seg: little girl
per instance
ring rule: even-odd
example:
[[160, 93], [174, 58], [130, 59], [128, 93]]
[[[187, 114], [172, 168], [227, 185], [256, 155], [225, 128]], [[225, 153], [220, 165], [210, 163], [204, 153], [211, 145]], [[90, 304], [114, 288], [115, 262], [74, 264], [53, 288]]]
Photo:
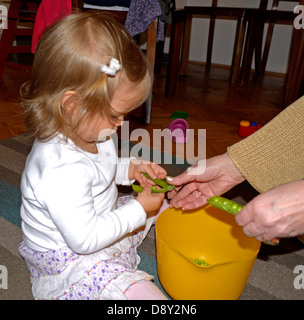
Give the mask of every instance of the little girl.
[[[145, 57], [123, 27], [110, 18], [103, 15], [76, 12], [51, 26], [41, 39], [36, 52], [31, 81], [22, 88], [22, 96], [29, 128], [36, 138], [26, 163], [21, 182], [22, 200], [21, 212], [23, 237], [24, 241], [19, 245], [19, 252], [26, 262], [31, 273], [32, 290], [35, 299], [166, 299], [165, 295], [150, 281], [153, 277], [137, 268], [140, 261], [136, 250], [154, 222], [164, 199], [163, 194], [151, 194], [151, 186], [140, 172], [146, 172], [153, 178], [165, 178], [167, 172], [157, 164], [137, 161], [127, 158], [117, 158], [113, 141], [107, 137], [110, 130], [114, 132], [122, 123], [125, 115], [145, 101], [151, 91], [152, 75]], [[130, 185], [135, 179], [146, 187], [142, 193], [130, 199], [117, 199], [117, 184]]]

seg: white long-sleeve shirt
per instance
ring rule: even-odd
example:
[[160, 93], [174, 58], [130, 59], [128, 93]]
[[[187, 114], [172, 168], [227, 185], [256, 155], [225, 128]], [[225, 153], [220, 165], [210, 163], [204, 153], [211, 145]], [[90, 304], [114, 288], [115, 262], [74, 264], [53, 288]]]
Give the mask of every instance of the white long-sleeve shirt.
[[113, 244], [127, 234], [144, 225], [146, 221], [146, 214], [139, 202], [133, 199], [121, 207], [116, 206], [118, 192], [115, 184], [130, 185], [133, 181], [129, 181], [128, 174], [130, 158], [117, 158], [115, 147], [111, 139], [98, 145], [98, 154], [93, 154], [79, 149], [70, 140], [66, 144], [59, 136], [47, 142], [35, 142], [27, 159], [21, 182], [22, 203], [21, 210], [22, 226], [24, 242], [33, 250], [42, 251], [55, 250], [67, 245], [75, 252], [82, 254], [88, 254], [102, 249]]

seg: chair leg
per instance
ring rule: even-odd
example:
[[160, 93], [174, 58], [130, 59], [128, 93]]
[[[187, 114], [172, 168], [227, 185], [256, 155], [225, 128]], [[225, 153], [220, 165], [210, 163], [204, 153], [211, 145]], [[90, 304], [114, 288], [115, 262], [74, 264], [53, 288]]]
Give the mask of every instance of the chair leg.
[[255, 33], [257, 34], [256, 39], [254, 50], [255, 64], [255, 69], [257, 74], [259, 74], [259, 68], [261, 64], [261, 60], [263, 43], [263, 35], [264, 31], [265, 21], [259, 20], [256, 24]]
[[[34, 15], [37, 10], [37, 3], [35, 2], [29, 3], [31, 2], [16, 0], [11, 0], [10, 6], [8, 12], [8, 28], [3, 30], [2, 36], [0, 42], [0, 78], [2, 78], [5, 66], [9, 66], [15, 68], [28, 71], [31, 70], [31, 66], [18, 63], [12, 62], [7, 61], [9, 54], [20, 53], [31, 53], [31, 45], [18, 46], [13, 46], [14, 37], [19, 35], [24, 36], [32, 36], [33, 28], [18, 28], [18, 24], [19, 20], [25, 20], [34, 23]], [[20, 16], [20, 11], [22, 7], [23, 2], [26, 2], [27, 7], [29, 16], [27, 17]]]
[[[155, 63], [156, 45], [158, 21], [158, 19], [156, 19], [149, 25], [147, 33], [147, 58], [150, 63], [152, 70], [154, 70]], [[146, 124], [150, 123], [151, 112], [152, 98], [152, 91], [144, 104], [143, 103], [142, 110], [142, 121], [145, 125]]]
[[156, 47], [157, 39], [158, 19], [155, 19], [149, 26], [147, 30], [147, 58], [149, 61], [152, 68], [153, 71], [154, 69], [155, 61]]
[[177, 13], [177, 10], [173, 16], [173, 22], [171, 26], [171, 30], [170, 43], [168, 63], [166, 82], [165, 89], [165, 95], [167, 98], [175, 96], [176, 89], [176, 85], [179, 73], [179, 69], [180, 55], [182, 43], [182, 36], [184, 28], [184, 13]]
[[[2, 77], [8, 56], [10, 52], [9, 52], [12, 45], [15, 33], [15, 31], [17, 28], [17, 17], [16, 13], [20, 11], [21, 5], [21, 1], [12, 0], [8, 11], [8, 19], [7, 26], [8, 28], [3, 30], [2, 36], [0, 42], [0, 78], [3, 78]], [[12, 15], [15, 18], [11, 19]]]
[[246, 40], [244, 51], [244, 53], [241, 70], [240, 85], [244, 86], [248, 85], [250, 74], [253, 56], [256, 40], [256, 23], [257, 23], [256, 19], [253, 18], [249, 20], [248, 24]]
[[[263, 75], [265, 71], [269, 53], [272, 39], [274, 29], [274, 25], [275, 21], [270, 21], [268, 25], [267, 33], [265, 42], [264, 47], [263, 53], [261, 56], [261, 58], [260, 63], [256, 65], [256, 72], [259, 74]], [[279, 0], [273, 0], [272, 6], [272, 10], [277, 10], [277, 8], [279, 4]]]
[[2, 35], [0, 43], [0, 78], [2, 78], [6, 61], [9, 53], [9, 46], [6, 44], [11, 44], [13, 40], [13, 31], [12, 33], [13, 28], [12, 23], [9, 19], [8, 21], [8, 29], [4, 29]]
[[240, 18], [239, 18], [237, 22], [237, 26], [236, 30], [233, 54], [231, 66], [230, 77], [230, 82], [233, 84], [239, 84], [240, 78], [241, 58], [242, 58], [243, 48], [245, 37], [245, 33], [247, 20], [244, 16]]
[[264, 49], [261, 61], [259, 66], [256, 67], [258, 74], [259, 74], [263, 75], [265, 71], [269, 53], [274, 29], [274, 23], [272, 23], [270, 22], [268, 26], [267, 34], [264, 46]]
[[150, 123], [151, 115], [152, 97], [152, 92], [151, 92], [148, 97], [146, 101], [143, 103], [142, 108], [142, 123], [144, 124], [148, 124]]
[[[206, 71], [208, 71], [209, 70], [211, 66], [212, 54], [213, 42], [215, 26], [216, 16], [212, 15], [213, 16], [210, 16], [209, 28], [208, 41], [207, 47], [206, 66]], [[216, 0], [212, 0], [212, 2], [211, 6], [213, 7], [217, 7], [218, 3], [218, 1]]]
[[190, 48], [191, 33], [192, 23], [192, 16], [191, 14], [187, 14], [185, 18], [184, 32], [183, 37], [182, 51], [181, 58], [181, 65], [180, 74], [183, 75], [187, 75], [188, 71], [188, 67]]
[[304, 57], [304, 30], [302, 29], [298, 30], [294, 29], [290, 49], [286, 81], [285, 84], [285, 88], [283, 106], [284, 108], [288, 106], [296, 100], [303, 94], [304, 84], [304, 65], [303, 61]]
[[206, 66], [206, 70], [209, 70], [211, 66], [212, 54], [213, 42], [215, 26], [215, 22], [216, 18], [215, 16], [211, 16], [210, 18], [209, 27], [208, 42], [207, 49]]

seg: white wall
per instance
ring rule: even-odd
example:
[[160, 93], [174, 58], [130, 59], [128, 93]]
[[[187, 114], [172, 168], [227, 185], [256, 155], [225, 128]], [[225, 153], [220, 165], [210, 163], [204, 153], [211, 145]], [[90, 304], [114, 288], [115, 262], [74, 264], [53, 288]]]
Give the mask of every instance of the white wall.
[[[212, 63], [230, 66], [232, 57], [236, 24], [237, 23], [233, 21], [218, 20], [216, 21], [213, 45]], [[286, 73], [288, 56], [292, 30], [292, 26], [282, 25], [276, 25], [274, 31], [266, 69], [268, 71], [283, 73]], [[194, 17], [192, 27], [190, 53], [189, 60], [193, 61], [202, 62], [206, 62], [207, 41], [209, 24], [207, 19]], [[260, 0], [219, 0], [218, 6], [242, 7], [257, 8], [259, 5]], [[191, 6], [207, 6], [211, 5], [211, 0], [176, 0], [176, 4], [177, 8], [181, 8], [186, 5]], [[288, 10], [293, 11], [296, 1], [294, 3], [281, 1], [279, 6], [279, 10]], [[166, 38], [165, 48], [165, 52], [168, 52], [169, 44], [169, 38]]]

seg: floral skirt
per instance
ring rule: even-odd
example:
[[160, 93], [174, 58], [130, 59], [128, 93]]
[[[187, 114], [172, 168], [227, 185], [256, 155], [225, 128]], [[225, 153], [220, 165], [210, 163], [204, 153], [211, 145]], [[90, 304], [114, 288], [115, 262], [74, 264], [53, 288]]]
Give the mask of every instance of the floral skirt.
[[[144, 280], [152, 280], [153, 276], [137, 269], [140, 262], [140, 258], [137, 254], [137, 249], [148, 232], [154, 221], [154, 216], [148, 219], [144, 229], [127, 236], [117, 243], [110, 247], [89, 255], [79, 255], [67, 247], [62, 248], [45, 252], [40, 252], [30, 249], [23, 241], [19, 246], [19, 253], [24, 259], [31, 273], [32, 291], [35, 299], [81, 300], [88, 299], [99, 300], [122, 300], [126, 299], [125, 292], [133, 283]], [[129, 197], [123, 197], [119, 199], [120, 205], [127, 201]]]

